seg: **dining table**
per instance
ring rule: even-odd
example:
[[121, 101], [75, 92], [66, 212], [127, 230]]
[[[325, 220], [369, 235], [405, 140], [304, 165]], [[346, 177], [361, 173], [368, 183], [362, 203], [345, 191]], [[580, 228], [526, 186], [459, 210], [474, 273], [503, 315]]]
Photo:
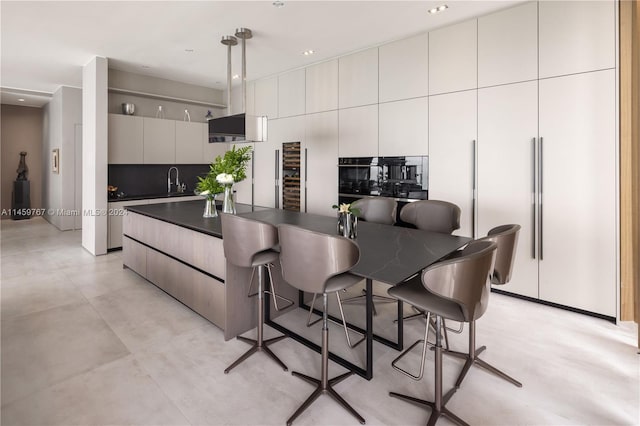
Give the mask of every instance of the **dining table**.
[[[359, 262], [349, 271], [353, 274], [362, 277], [365, 281], [365, 328], [347, 322], [347, 327], [365, 336], [365, 359], [364, 368], [332, 352], [328, 355], [331, 360], [368, 380], [373, 379], [373, 344], [374, 340], [397, 350], [403, 350], [403, 303], [398, 300], [397, 315], [397, 340], [393, 341], [375, 333], [373, 329], [373, 280], [392, 286], [399, 284], [419, 273], [424, 269], [469, 243], [472, 239], [467, 237], [421, 230], [412, 228], [358, 221], [356, 237], [352, 241], [358, 246], [360, 253]], [[308, 213], [276, 209], [265, 209], [241, 214], [242, 216], [274, 225], [288, 224], [331, 235], [337, 235], [337, 218]], [[298, 333], [271, 319], [269, 303], [265, 303], [265, 323], [319, 353], [321, 347]], [[299, 308], [309, 308], [304, 302], [304, 293], [299, 291]], [[331, 319], [340, 323], [343, 321], [331, 315]]]

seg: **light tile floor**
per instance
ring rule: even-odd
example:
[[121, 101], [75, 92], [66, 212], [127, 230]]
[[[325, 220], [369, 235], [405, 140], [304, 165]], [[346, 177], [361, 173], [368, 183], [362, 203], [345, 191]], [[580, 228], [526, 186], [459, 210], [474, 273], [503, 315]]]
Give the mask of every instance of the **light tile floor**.
[[[39, 217], [28, 221], [1, 221], [1, 425], [282, 425], [312, 390], [311, 386], [285, 372], [258, 353], [226, 376], [222, 370], [248, 348], [237, 340], [225, 342], [220, 330], [131, 271], [123, 268], [120, 251], [95, 258], [81, 248], [81, 234], [76, 231], [60, 232]], [[640, 357], [636, 351], [636, 324], [616, 324], [504, 296], [492, 295], [489, 310], [478, 323], [478, 343], [489, 347], [482, 357], [525, 383], [521, 390], [479, 369], [472, 369], [448, 407], [472, 425], [617, 425], [640, 424]], [[432, 399], [433, 356], [430, 352], [424, 380], [416, 382], [391, 369], [390, 362], [398, 353], [378, 343], [374, 344], [375, 378], [369, 382], [354, 375], [336, 388], [372, 425], [424, 425], [430, 413], [420, 408], [387, 396], [391, 390]], [[297, 420], [295, 425], [354, 425], [358, 422], [324, 395]], [[287, 338], [272, 348], [290, 368], [316, 377], [319, 373], [319, 355]], [[462, 362], [445, 357], [444, 390], [453, 384]], [[406, 322], [405, 339], [410, 343], [423, 333], [422, 321]], [[281, 320], [304, 331], [305, 313], [297, 310]], [[339, 328], [332, 326], [331, 346], [338, 349], [345, 339]], [[466, 333], [451, 336], [452, 346], [463, 351], [466, 346]], [[381, 305], [376, 324], [384, 324], [394, 307]], [[352, 319], [362, 308], [351, 304], [346, 312]], [[319, 339], [319, 324], [307, 331], [312, 339]], [[350, 354], [356, 361], [364, 356], [361, 347]], [[341, 367], [331, 364], [332, 375], [344, 371]], [[418, 356], [405, 360], [415, 366]], [[277, 334], [267, 327], [266, 336]]]

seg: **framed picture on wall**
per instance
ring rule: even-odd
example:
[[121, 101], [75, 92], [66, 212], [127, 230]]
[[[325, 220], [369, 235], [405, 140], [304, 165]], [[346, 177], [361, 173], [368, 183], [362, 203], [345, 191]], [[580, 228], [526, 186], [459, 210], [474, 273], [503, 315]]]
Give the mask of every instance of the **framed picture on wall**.
[[59, 174], [60, 170], [59, 171], [60, 165], [59, 149], [53, 149], [52, 154], [52, 172], [58, 174]]

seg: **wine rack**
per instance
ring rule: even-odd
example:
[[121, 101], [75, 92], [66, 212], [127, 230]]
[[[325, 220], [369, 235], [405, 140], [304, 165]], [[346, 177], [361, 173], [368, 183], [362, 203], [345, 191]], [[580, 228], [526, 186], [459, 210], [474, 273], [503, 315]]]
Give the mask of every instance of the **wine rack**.
[[282, 163], [283, 171], [283, 209], [295, 211], [300, 211], [300, 191], [301, 187], [300, 170], [300, 142], [293, 142], [289, 143], [283, 143], [283, 159]]

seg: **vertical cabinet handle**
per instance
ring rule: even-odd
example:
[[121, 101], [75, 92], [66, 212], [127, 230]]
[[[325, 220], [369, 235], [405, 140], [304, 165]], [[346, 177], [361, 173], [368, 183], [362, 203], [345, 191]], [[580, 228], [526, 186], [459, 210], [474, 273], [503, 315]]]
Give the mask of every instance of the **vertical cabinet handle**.
[[532, 178], [531, 201], [531, 206], [532, 210], [531, 214], [532, 226], [532, 258], [536, 260], [536, 241], [537, 233], [536, 210], [536, 182], [537, 178], [536, 167], [536, 139], [535, 136], [532, 140]]
[[539, 249], [539, 259], [543, 261], [543, 139], [544, 138], [540, 137], [539, 146], [539, 162], [538, 160], [539, 168], [538, 175], [539, 183], [539, 223], [538, 231], [539, 233], [539, 239], [538, 243]]
[[305, 183], [305, 194], [304, 211], [307, 212], [307, 198], [308, 200], [307, 192], [307, 188], [308, 168], [308, 150], [309, 149], [305, 148], [304, 153], [305, 153], [304, 162], [305, 171], [304, 175]]
[[279, 207], [279, 154], [279, 150], [275, 150], [275, 202], [274, 204], [276, 209], [280, 208]]
[[251, 204], [253, 208], [255, 205], [254, 199], [255, 181], [255, 149], [252, 150], [251, 161], [251, 172], [252, 176], [251, 181]]
[[472, 177], [472, 220], [471, 224], [472, 230], [472, 236], [474, 239], [477, 238], [476, 232], [477, 204], [477, 163], [478, 159], [477, 140], [472, 140], [472, 154], [473, 158]]

